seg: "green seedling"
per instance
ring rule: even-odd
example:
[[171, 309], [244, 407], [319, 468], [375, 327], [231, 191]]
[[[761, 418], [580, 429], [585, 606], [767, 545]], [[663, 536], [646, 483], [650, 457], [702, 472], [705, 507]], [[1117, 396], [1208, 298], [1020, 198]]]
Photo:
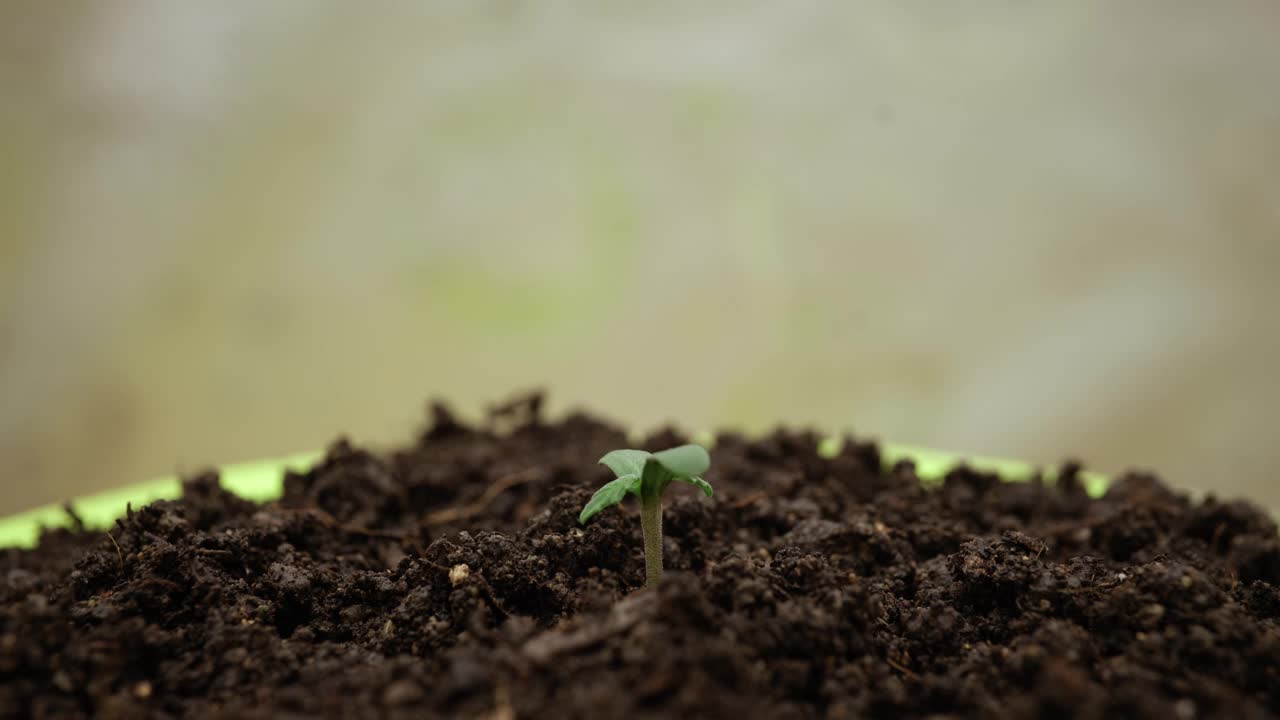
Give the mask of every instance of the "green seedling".
[[655, 585], [660, 579], [663, 569], [662, 534], [662, 496], [668, 485], [677, 480], [697, 486], [709, 497], [713, 495], [713, 487], [700, 477], [710, 466], [709, 454], [702, 446], [689, 444], [654, 453], [631, 449], [620, 449], [608, 453], [598, 461], [615, 472], [616, 479], [606, 484], [595, 493], [580, 513], [579, 522], [584, 523], [595, 514], [622, 501], [628, 493], [638, 496], [641, 504], [641, 517], [646, 567], [646, 586]]

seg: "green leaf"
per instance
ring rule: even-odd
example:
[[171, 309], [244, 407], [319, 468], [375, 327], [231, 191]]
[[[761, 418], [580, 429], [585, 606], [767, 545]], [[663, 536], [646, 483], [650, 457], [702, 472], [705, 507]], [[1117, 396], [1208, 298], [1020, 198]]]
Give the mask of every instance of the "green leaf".
[[598, 462], [607, 466], [620, 478], [627, 475], [635, 475], [638, 479], [643, 473], [644, 465], [652, 456], [646, 451], [630, 449], [618, 449], [610, 452], [603, 456]]
[[608, 483], [595, 492], [580, 514], [578, 522], [583, 523], [597, 513], [622, 501], [628, 492], [639, 492], [639, 475], [626, 474]]
[[674, 476], [678, 479], [690, 478], [699, 476], [710, 467], [710, 458], [708, 453], [702, 446], [689, 444], [651, 454], [653, 458]]
[[713, 494], [713, 490], [712, 486], [700, 477], [693, 476], [695, 477], [678, 477], [674, 479], [694, 485], [703, 491], [707, 497], [711, 497]]

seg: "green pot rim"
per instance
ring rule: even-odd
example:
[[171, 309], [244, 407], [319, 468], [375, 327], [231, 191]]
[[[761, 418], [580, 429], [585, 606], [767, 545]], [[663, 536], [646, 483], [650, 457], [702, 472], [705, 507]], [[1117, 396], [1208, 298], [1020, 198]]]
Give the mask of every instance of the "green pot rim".
[[[900, 444], [881, 444], [881, 455], [887, 467], [905, 458], [914, 461], [917, 473], [924, 482], [940, 482], [953, 467], [963, 464], [980, 471], [996, 473], [1006, 480], [1022, 482], [1038, 475], [1051, 482], [1057, 473], [1023, 461], [961, 454]], [[225, 465], [219, 471], [222, 486], [240, 497], [257, 502], [266, 502], [279, 498], [283, 490], [283, 477], [286, 470], [303, 471], [319, 462], [325, 455], [319, 451], [309, 451], [285, 456]], [[156, 500], [178, 498], [181, 493], [181, 482], [177, 476], [171, 476], [79, 497], [69, 503], [88, 529], [107, 529], [131, 505], [136, 509]], [[43, 528], [68, 528], [74, 523], [62, 503], [53, 503], [0, 519], [0, 548], [30, 548], [36, 545]], [[1085, 471], [1081, 476], [1089, 495], [1097, 497], [1105, 493], [1110, 479], [1100, 473]], [[819, 449], [825, 454], [833, 454], [840, 449], [839, 438], [827, 438]]]

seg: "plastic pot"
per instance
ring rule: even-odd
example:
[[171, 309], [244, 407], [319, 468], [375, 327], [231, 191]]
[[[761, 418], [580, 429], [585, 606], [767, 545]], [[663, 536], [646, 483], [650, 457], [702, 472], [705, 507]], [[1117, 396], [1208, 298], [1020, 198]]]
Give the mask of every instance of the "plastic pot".
[[[1053, 479], [1054, 471], [1041, 471], [1036, 465], [1020, 461], [967, 455], [903, 445], [881, 444], [881, 452], [887, 466], [905, 458], [914, 461], [918, 475], [926, 482], [939, 482], [950, 469], [962, 463], [979, 470], [997, 473], [1010, 482], [1028, 480], [1040, 471], [1046, 479]], [[246, 499], [265, 502], [278, 498], [282, 494], [283, 476], [286, 470], [304, 470], [320, 460], [324, 453], [315, 451], [222, 466], [219, 471], [222, 487]], [[157, 500], [178, 498], [182, 492], [180, 478], [168, 477], [83, 496], [70, 501], [76, 513], [88, 528], [108, 529], [115, 519], [123, 515], [129, 503], [136, 508]], [[54, 503], [0, 519], [0, 547], [32, 547], [38, 540], [42, 528], [69, 527], [73, 522], [61, 503]], [[1086, 472], [1081, 475], [1089, 493], [1096, 497], [1105, 492], [1109, 478], [1098, 473]], [[830, 439], [822, 443], [821, 452], [833, 453], [839, 450], [839, 440]]]

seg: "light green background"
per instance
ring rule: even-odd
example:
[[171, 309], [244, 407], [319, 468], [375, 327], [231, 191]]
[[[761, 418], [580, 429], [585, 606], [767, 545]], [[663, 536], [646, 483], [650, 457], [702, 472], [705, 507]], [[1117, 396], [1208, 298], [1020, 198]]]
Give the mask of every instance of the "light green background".
[[811, 425], [909, 443], [1049, 463], [1074, 455], [1105, 472], [1154, 467], [1180, 486], [1256, 498], [1277, 509], [1280, 339], [1280, 82], [1280, 4], [1261, 2], [978, 2], [454, 3], [239, 0], [7, 2], [0, 50], [0, 514], [202, 466], [322, 447], [341, 432], [378, 447], [409, 441], [428, 395], [447, 396], [472, 417], [511, 389], [546, 384], [556, 411], [587, 405], [639, 430], [673, 419], [688, 427]]

